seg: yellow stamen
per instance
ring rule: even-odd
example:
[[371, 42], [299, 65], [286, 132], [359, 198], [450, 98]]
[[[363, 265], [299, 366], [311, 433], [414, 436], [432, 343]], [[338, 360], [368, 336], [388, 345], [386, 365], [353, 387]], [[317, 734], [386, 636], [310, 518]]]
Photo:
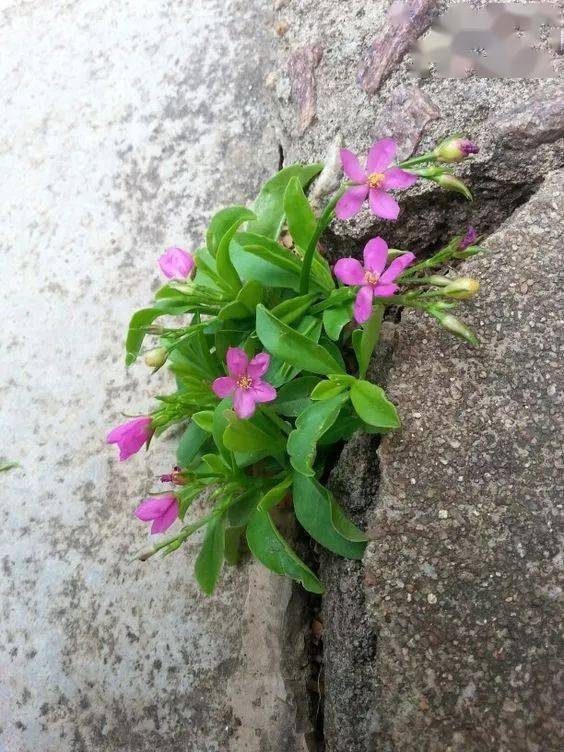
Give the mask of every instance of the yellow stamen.
[[381, 185], [385, 177], [384, 173], [371, 173], [368, 177], [368, 182], [370, 187], [374, 189], [378, 189]]
[[237, 386], [242, 389], [246, 390], [251, 388], [252, 384], [252, 380], [249, 376], [243, 375], [237, 379]]
[[376, 285], [380, 277], [380, 274], [373, 272], [369, 271], [365, 271], [365, 282], [370, 285]]

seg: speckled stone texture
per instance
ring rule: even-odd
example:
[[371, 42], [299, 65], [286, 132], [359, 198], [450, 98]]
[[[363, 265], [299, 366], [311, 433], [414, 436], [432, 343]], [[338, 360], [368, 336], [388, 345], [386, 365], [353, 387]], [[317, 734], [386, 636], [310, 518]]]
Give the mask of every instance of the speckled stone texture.
[[559, 631], [561, 570], [559, 556], [562, 491], [562, 296], [561, 240], [564, 229], [564, 175], [563, 171], [549, 174], [540, 191], [486, 242], [491, 254], [467, 262], [459, 272], [480, 277], [484, 286], [475, 304], [469, 303], [463, 317], [484, 343], [476, 349], [454, 342], [447, 334], [412, 312], [403, 315], [389, 383], [392, 398], [401, 406], [402, 430], [383, 439], [379, 452], [382, 475], [378, 508], [370, 517], [369, 530], [375, 541], [369, 545], [364, 564], [368, 619], [377, 638], [374, 748], [417, 752], [556, 751], [562, 748], [558, 678], [562, 647]]
[[[277, 67], [267, 79], [280, 108], [281, 132], [287, 163], [297, 159], [325, 158], [333, 139], [340, 134], [346, 146], [364, 157], [374, 140], [388, 135], [398, 140], [402, 159], [416, 149], [422, 153], [453, 132], [462, 132], [481, 146], [480, 154], [454, 170], [475, 192], [475, 203], [469, 203], [462, 196], [442, 190], [427, 180], [401, 195], [403, 211], [396, 223], [377, 221], [367, 207], [351, 221], [332, 224], [331, 257], [350, 254], [351, 246], [360, 246], [375, 234], [384, 234], [391, 247], [416, 247], [421, 252], [449, 237], [469, 223], [488, 233], [509, 216], [514, 208], [530, 196], [546, 171], [560, 167], [563, 163], [564, 93], [563, 82], [564, 58], [550, 50], [555, 78], [542, 80], [479, 78], [443, 79], [433, 75], [423, 81], [412, 74], [409, 54], [401, 55], [375, 93], [366, 93], [357, 78], [371, 44], [389, 28], [389, 2], [318, 0], [315, 4], [292, 0], [280, 0], [276, 16], [289, 27], [279, 43]], [[302, 134], [300, 112], [304, 105], [294, 94], [302, 91], [292, 76], [292, 55], [307, 46], [317, 48], [321, 59], [315, 71], [315, 118]], [[407, 4], [416, 19], [426, 6], [442, 12], [458, 0], [440, 0], [432, 4], [421, 0], [409, 0]], [[372, 57], [378, 62], [386, 52], [386, 47]], [[474, 0], [475, 7], [485, 6], [489, 0]]]
[[[356, 0], [344, 4], [321, 0], [314, 4], [291, 0], [279, 0], [275, 5], [279, 23], [284, 23], [285, 32], [279, 42], [276, 66], [266, 80], [279, 106], [281, 136], [287, 161], [314, 157], [334, 162], [327, 170], [323, 189], [330, 192], [339, 181], [338, 146], [343, 144], [363, 156], [378, 137], [391, 136], [399, 142], [401, 158], [429, 149], [440, 139], [454, 132], [463, 132], [482, 147], [479, 154], [453, 170], [469, 185], [475, 197], [473, 204], [426, 181], [401, 194], [402, 213], [396, 223], [377, 221], [366, 208], [349, 223], [334, 222], [324, 241], [329, 259], [360, 254], [366, 240], [380, 233], [391, 245], [424, 254], [472, 225], [486, 235], [495, 231], [537, 191], [547, 173], [564, 165], [564, 115], [563, 58], [551, 50], [554, 78], [539, 80], [477, 78], [444, 80], [435, 75], [421, 81], [410, 74], [410, 55], [399, 55], [391, 66], [384, 63], [373, 41], [392, 38], [395, 51], [406, 46], [389, 33], [389, 2], [372, 3]], [[373, 616], [367, 612], [363, 565], [321, 553], [321, 571], [326, 590], [323, 601], [325, 665], [325, 739], [328, 752], [394, 752], [409, 742], [411, 717], [404, 718], [407, 737], [394, 747], [374, 738], [381, 725], [378, 667], [374, 657], [378, 644], [378, 631]], [[362, 439], [347, 447], [332, 475], [333, 487], [355, 521], [364, 526], [378, 503], [378, 461], [374, 442]], [[310, 125], [302, 132], [303, 101], [295, 94], [305, 89], [296, 84], [291, 62], [293, 53], [308, 47], [319, 48], [320, 61], [314, 72], [314, 82], [308, 81]], [[358, 77], [368, 56], [387, 73], [373, 94], [363, 90]], [[446, 10], [455, 0], [426, 3], [421, 0], [408, 0], [419, 28], [425, 28], [421, 13]], [[433, 355], [421, 380], [408, 379], [410, 399], [418, 398], [429, 384], [435, 385]], [[379, 384], [386, 381], [394, 335], [390, 330], [388, 340], [376, 357]], [[418, 747], [414, 730], [410, 741], [419, 752], [432, 737], [422, 729]], [[466, 373], [453, 374], [452, 389], [466, 390]], [[449, 338], [442, 338], [439, 350], [464, 350]], [[394, 470], [401, 478], [414, 476], [401, 468], [399, 457]], [[509, 379], [513, 365], [508, 355], [506, 371], [499, 380]], [[513, 747], [493, 744], [482, 749], [513, 751]], [[443, 738], [432, 752], [448, 750]], [[316, 190], [316, 203], [323, 205], [322, 191]], [[400, 727], [400, 707], [393, 716]], [[486, 726], [490, 715], [481, 706]], [[483, 7], [487, 0], [476, 0], [475, 7]], [[521, 369], [518, 355], [514, 368]], [[412, 359], [406, 373], [415, 367]], [[395, 334], [403, 330], [403, 320]]]
[[[269, 0], [181, 0], [2, 2], [0, 81], [2, 94], [2, 292], [1, 364], [2, 426], [0, 457], [20, 461], [22, 468], [2, 474], [1, 538], [0, 749], [6, 752], [142, 752], [164, 748], [176, 752], [232, 752], [304, 748], [303, 702], [299, 628], [284, 635], [291, 586], [256, 565], [225, 572], [218, 595], [205, 600], [192, 581], [193, 548], [161, 561], [130, 563], [131, 555], [147, 542], [146, 526], [132, 517], [132, 509], [174, 462], [173, 440], [154, 441], [150, 451], [121, 465], [104, 436], [123, 416], [148, 410], [153, 392], [171, 387], [165, 372], [152, 379], [142, 362], [126, 373], [122, 344], [131, 311], [146, 305], [160, 282], [156, 259], [165, 244], [191, 247], [200, 242], [210, 213], [224, 205], [252, 199], [264, 179], [278, 169], [278, 146], [262, 93], [263, 74], [269, 67], [273, 35]], [[293, 649], [281, 656], [283, 642]]]

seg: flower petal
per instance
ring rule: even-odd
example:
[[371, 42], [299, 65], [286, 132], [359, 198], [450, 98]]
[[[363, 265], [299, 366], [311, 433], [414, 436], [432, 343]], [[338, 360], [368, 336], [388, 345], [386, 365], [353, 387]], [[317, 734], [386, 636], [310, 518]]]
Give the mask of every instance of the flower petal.
[[150, 497], [141, 502], [141, 503], [134, 511], [134, 515], [139, 519], [143, 521], [148, 521], [156, 519], [164, 514], [169, 507], [175, 500], [176, 500], [172, 493], [157, 497]]
[[226, 358], [227, 365], [230, 375], [236, 377], [245, 375], [248, 363], [248, 357], [245, 351], [240, 348], [228, 347]]
[[382, 186], [384, 190], [395, 189], [405, 189], [410, 187], [417, 182], [418, 176], [415, 175], [396, 167], [393, 167], [385, 171]]
[[255, 401], [250, 393], [250, 390], [248, 390], [237, 388], [234, 393], [233, 404], [236, 415], [243, 420], [249, 418], [255, 413]]
[[236, 386], [236, 380], [229, 376], [225, 377], [220, 377], [214, 380], [212, 384], [212, 389], [215, 394], [222, 399], [230, 395]]
[[151, 528], [151, 534], [162, 533], [166, 532], [175, 521], [177, 519], [179, 508], [178, 502], [175, 498], [173, 501], [162, 515], [157, 519], [155, 519]]
[[383, 172], [393, 160], [395, 156], [397, 148], [396, 141], [386, 138], [378, 141], [371, 147], [367, 159], [366, 169], [367, 173]]
[[277, 395], [276, 389], [272, 385], [265, 381], [259, 379], [254, 381], [249, 393], [255, 402], [261, 403], [273, 401]]
[[413, 253], [405, 253], [393, 260], [390, 265], [381, 276], [379, 282], [384, 284], [386, 283], [393, 282], [416, 258]]
[[247, 374], [253, 379], [258, 378], [266, 373], [270, 364], [270, 355], [266, 351], [255, 356], [250, 362], [247, 369]]
[[358, 285], [364, 283], [364, 270], [361, 264], [358, 260], [351, 257], [340, 259], [336, 262], [333, 270], [335, 277], [340, 281], [347, 285]]
[[366, 175], [359, 162], [357, 156], [347, 149], [340, 149], [340, 155], [343, 169], [348, 178], [356, 182], [362, 183], [366, 183]]
[[365, 268], [375, 273], [380, 274], [384, 269], [386, 264], [388, 252], [388, 245], [380, 236], [369, 240], [364, 249], [364, 258]]
[[161, 269], [165, 276], [171, 279], [183, 281], [189, 276], [194, 266], [194, 260], [191, 254], [177, 247], [172, 247], [167, 249], [163, 255], [159, 258], [158, 262]]
[[344, 220], [349, 218], [357, 214], [366, 198], [368, 191], [368, 186], [365, 185], [349, 188], [337, 203], [335, 210], [336, 215], [339, 219]]
[[397, 285], [393, 284], [382, 284], [378, 283], [373, 289], [373, 293], [375, 297], [385, 297], [394, 295], [397, 291], [399, 289]]
[[362, 287], [361, 288], [357, 295], [354, 306], [354, 314], [355, 320], [359, 323], [363, 323], [370, 318], [372, 311], [372, 304], [373, 290], [371, 286], [367, 285]]
[[144, 444], [149, 440], [153, 432], [151, 428], [151, 417], [139, 417], [123, 424], [117, 427], [110, 432], [107, 437], [107, 442], [111, 444], [116, 442], [120, 451], [119, 457], [120, 461], [124, 461], [141, 449]]
[[382, 190], [371, 189], [369, 199], [371, 209], [373, 213], [385, 219], [395, 220], [398, 217], [400, 209], [399, 205], [393, 197]]

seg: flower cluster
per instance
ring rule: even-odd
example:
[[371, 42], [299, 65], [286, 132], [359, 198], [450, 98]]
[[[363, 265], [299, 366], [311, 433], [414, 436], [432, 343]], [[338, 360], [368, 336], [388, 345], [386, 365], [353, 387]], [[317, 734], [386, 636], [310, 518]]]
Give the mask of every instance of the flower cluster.
[[[167, 363], [175, 376], [176, 391], [156, 397], [159, 405], [148, 414], [131, 419], [109, 432], [107, 442], [118, 446], [120, 460], [126, 460], [176, 423], [184, 425], [173, 470], [159, 476], [169, 490], [154, 491], [135, 508], [135, 517], [151, 524], [150, 534], [173, 533], [161, 538], [139, 558], [176, 551], [198, 528], [206, 529], [194, 572], [203, 592], [212, 593], [224, 562], [236, 563], [246, 544], [251, 553], [271, 570], [295, 579], [312, 592], [323, 591], [317, 577], [298, 557], [275, 525], [280, 503], [290, 498], [297, 521], [316, 541], [338, 555], [360, 559], [368, 539], [349, 519], [322, 482], [329, 469], [330, 445], [347, 440], [357, 430], [383, 434], [400, 426], [397, 410], [382, 388], [365, 379], [370, 359], [378, 343], [380, 325], [389, 306], [407, 306], [428, 314], [448, 331], [471, 344], [478, 344], [474, 334], [450, 311], [479, 289], [477, 280], [452, 276], [451, 263], [480, 252], [473, 227], [429, 257], [419, 258], [411, 251], [391, 249], [382, 237], [374, 237], [364, 245], [362, 263], [353, 254], [330, 267], [317, 244], [331, 220], [347, 220], [359, 212], [366, 199], [373, 215], [395, 222], [401, 210], [393, 191], [409, 190], [419, 180], [427, 180], [471, 198], [468, 188], [444, 167], [479, 151], [469, 140], [456, 136], [440, 143], [433, 151], [398, 162], [396, 142], [386, 137], [370, 148], [364, 168], [351, 150], [340, 151], [345, 178], [319, 218], [315, 216], [305, 192], [323, 165], [294, 165], [283, 170], [266, 183], [251, 209], [233, 205], [212, 217], [204, 247], [190, 253], [178, 247], [167, 248], [157, 261], [168, 282], [156, 293], [154, 305], [133, 315], [126, 341], [128, 366], [137, 360], [147, 336], [158, 337], [157, 345], [144, 354], [146, 363], [155, 370]], [[154, 323], [162, 316], [180, 317], [180, 325], [172, 327]], [[200, 517], [192, 515], [192, 508], [203, 503], [208, 510]]]

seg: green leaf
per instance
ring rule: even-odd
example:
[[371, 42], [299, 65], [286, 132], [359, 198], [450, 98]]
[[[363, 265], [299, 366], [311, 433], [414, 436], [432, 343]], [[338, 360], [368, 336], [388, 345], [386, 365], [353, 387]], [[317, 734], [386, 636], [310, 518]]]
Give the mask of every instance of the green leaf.
[[316, 228], [317, 222], [316, 218], [311, 208], [298, 178], [294, 177], [289, 180], [284, 196], [284, 208], [290, 233], [296, 245], [303, 249], [307, 248]]
[[301, 583], [307, 591], [320, 594], [324, 591], [323, 585], [314, 574], [299, 558], [281, 535], [275, 526], [268, 512], [257, 509], [251, 517], [246, 532], [248, 545], [254, 556], [270, 570], [277, 574], [287, 576]]
[[225, 561], [228, 565], [233, 566], [237, 565], [240, 559], [241, 553], [241, 539], [245, 530], [245, 526], [238, 526], [234, 527], [228, 527], [225, 532], [225, 546], [224, 553]]
[[213, 424], [214, 410], [207, 410], [205, 411], [201, 411], [193, 414], [192, 419], [195, 424], [203, 430], [211, 434], [213, 429]]
[[230, 231], [234, 226], [238, 227], [242, 222], [256, 218], [255, 214], [245, 207], [239, 206], [232, 206], [219, 211], [213, 217], [208, 228], [206, 235], [206, 245], [210, 254], [215, 257], [223, 239]]
[[19, 463], [15, 461], [9, 461], [5, 462], [0, 462], [0, 472], [4, 472], [21, 467], [20, 463]]
[[297, 417], [310, 403], [310, 394], [319, 381], [317, 377], [313, 376], [304, 376], [295, 379], [286, 384], [279, 389], [277, 393], [277, 400], [272, 405], [276, 412], [284, 416], [291, 417]]
[[376, 304], [370, 319], [363, 325], [362, 329], [358, 329], [353, 332], [352, 340], [359, 367], [359, 378], [364, 377], [368, 369], [371, 357], [379, 337], [381, 325], [384, 313], [384, 305]]
[[309, 293], [303, 296], [293, 297], [280, 303], [271, 310], [272, 314], [285, 323], [289, 325], [298, 320], [309, 310], [313, 301], [317, 299], [318, 295], [314, 293]]
[[257, 219], [248, 223], [247, 230], [254, 233], [264, 235], [277, 241], [280, 234], [285, 215], [284, 204], [284, 195], [289, 182], [292, 178], [296, 177], [302, 187], [306, 187], [321, 170], [324, 165], [320, 164], [305, 165], [295, 164], [280, 171], [265, 183], [253, 205], [253, 210], [256, 215]]
[[329, 380], [325, 380], [319, 382], [313, 390], [311, 394], [311, 399], [316, 401], [327, 400], [339, 394], [345, 389], [345, 385], [342, 383]]
[[352, 318], [352, 303], [348, 303], [334, 308], [329, 308], [323, 311], [323, 324], [328, 336], [335, 341], [338, 339], [344, 326], [349, 323]]
[[397, 428], [400, 424], [399, 418], [395, 407], [392, 402], [388, 400], [382, 388], [367, 381], [359, 380], [351, 387], [350, 394], [351, 401], [356, 412], [361, 419], [368, 424], [380, 428]]
[[179, 465], [184, 468], [188, 467], [195, 458], [205, 442], [209, 437], [207, 432], [191, 421], [183, 433], [177, 449], [177, 460]]
[[262, 305], [258, 305], [256, 315], [256, 327], [257, 335], [268, 352], [280, 359], [300, 369], [306, 369], [311, 372], [326, 375], [330, 373], [338, 373], [343, 372], [342, 366], [329, 354], [327, 350], [285, 324], [277, 318]]
[[[278, 387], [292, 380], [299, 374], [302, 369], [297, 368], [286, 362], [280, 360], [280, 358], [272, 357], [266, 380], [274, 386]], [[322, 325], [318, 319], [310, 316], [305, 316], [295, 329], [316, 344], [319, 339]]]
[[158, 317], [164, 315], [176, 315], [185, 312], [191, 307], [184, 303], [180, 305], [172, 303], [168, 305], [164, 302], [158, 306], [137, 311], [131, 318], [126, 339], [126, 365], [129, 366], [135, 362], [139, 354], [146, 333], [145, 329]]
[[280, 433], [272, 425], [272, 432], [266, 433], [262, 430], [250, 419], [246, 420], [240, 419], [231, 411], [227, 411], [228, 425], [223, 434], [223, 443], [226, 448], [238, 453], [265, 453], [274, 456], [284, 449], [284, 442]]
[[289, 434], [287, 442], [287, 451], [290, 457], [290, 461], [295, 470], [304, 475], [314, 476], [313, 463], [315, 459], [317, 443], [320, 437], [328, 430], [338, 417], [341, 407], [347, 399], [347, 394], [338, 394], [329, 399], [311, 404], [297, 417], [296, 428]]
[[297, 519], [312, 538], [328, 549], [339, 555], [352, 559], [361, 559], [366, 546], [366, 538], [362, 532], [348, 520], [330, 492], [322, 486], [313, 478], [307, 477], [299, 473], [295, 473], [293, 490], [294, 507]]
[[245, 526], [248, 522], [251, 514], [256, 509], [260, 494], [254, 487], [240, 496], [237, 501], [230, 506], [228, 510], [228, 516], [229, 524], [233, 526]]
[[219, 275], [233, 290], [238, 291], [241, 287], [241, 280], [231, 260], [229, 249], [231, 241], [233, 237], [242, 223], [247, 220], [255, 217], [254, 213], [242, 207], [235, 207], [237, 210], [235, 214], [230, 210], [223, 210], [230, 212], [232, 217], [232, 224], [225, 231], [221, 239], [217, 248], [216, 257], [217, 271]]
[[195, 577], [202, 591], [207, 595], [212, 595], [216, 584], [223, 564], [225, 544], [225, 535], [226, 517], [224, 513], [213, 517], [207, 524], [203, 544], [195, 563]]
[[197, 250], [193, 253], [196, 265], [196, 274], [194, 278], [194, 283], [207, 286], [227, 294], [231, 296], [232, 292], [230, 287], [221, 277], [218, 273], [216, 260], [205, 247]]
[[[230, 258], [241, 279], [259, 282], [265, 286], [287, 288], [297, 291], [299, 286], [299, 273], [290, 269], [281, 267], [272, 261], [268, 254], [263, 252], [261, 256], [257, 253], [248, 252], [247, 248], [241, 243], [243, 233], [239, 233], [230, 243]], [[256, 250], [265, 247], [256, 245], [251, 247]]]
[[258, 509], [262, 511], [269, 511], [281, 501], [286, 496], [293, 481], [292, 475], [288, 475], [285, 479], [272, 488], [263, 496], [258, 505]]

